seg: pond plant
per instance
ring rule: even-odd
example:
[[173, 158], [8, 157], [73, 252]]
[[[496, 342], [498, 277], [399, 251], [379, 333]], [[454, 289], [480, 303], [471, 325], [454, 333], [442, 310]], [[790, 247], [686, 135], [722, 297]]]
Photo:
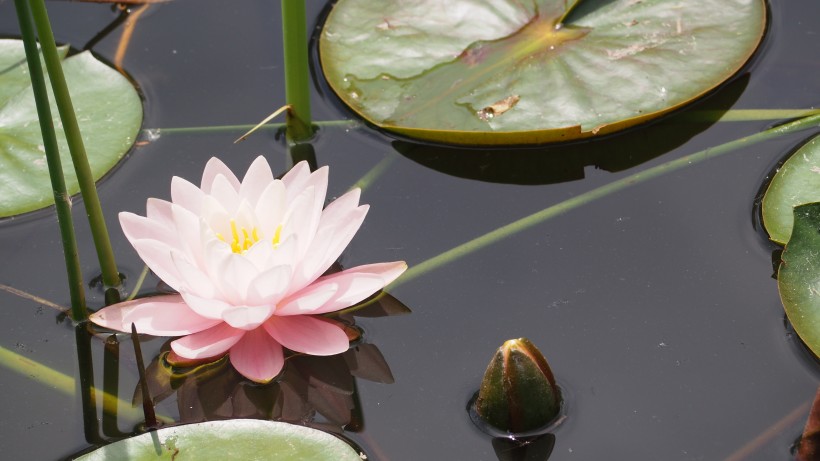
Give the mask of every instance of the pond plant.
[[[347, 439], [364, 426], [356, 377], [383, 384], [395, 381], [385, 359], [355, 318], [410, 312], [387, 292], [523, 233], [552, 218], [650, 180], [735, 151], [820, 126], [817, 110], [701, 113], [698, 124], [736, 117], [785, 122], [631, 173], [509, 222], [408, 266], [404, 261], [347, 266], [341, 257], [362, 225], [369, 206], [359, 204], [361, 190], [385, 172], [396, 157], [385, 157], [355, 186], [331, 200], [327, 166], [319, 166], [330, 147], [322, 136], [323, 127], [341, 126], [379, 135], [429, 151], [465, 145], [467, 155], [477, 154], [476, 146], [537, 146], [585, 138], [607, 146], [607, 136], [629, 128], [639, 135], [649, 121], [673, 113], [722, 88], [744, 68], [764, 39], [768, 5], [762, 0], [487, 1], [483, 0], [388, 2], [339, 0], [327, 8], [324, 26], [313, 35], [324, 80], [317, 84], [365, 122], [313, 121], [310, 96], [321, 76], [311, 71], [305, 1], [281, 0], [285, 106], [250, 131], [257, 131], [280, 112], [287, 118], [277, 126], [292, 168], [279, 171], [266, 156], [254, 157], [241, 180], [228, 165], [239, 162], [215, 156], [195, 166], [202, 172], [200, 186], [174, 175], [168, 200], [147, 197], [146, 216], [124, 211], [118, 217], [124, 236], [147, 266], [135, 287], [123, 283], [94, 181], [126, 173], [130, 160], [114, 168], [153, 133], [139, 130], [144, 115], [138, 92], [129, 79], [86, 52], [72, 54], [67, 46], [56, 47], [43, 0], [14, 0], [23, 42], [0, 39], [0, 218], [0, 226], [55, 203], [66, 264], [77, 353], [84, 432], [88, 444], [75, 459], [382, 459], [378, 441]], [[785, 247], [775, 275], [787, 317], [815, 360], [820, 354], [820, 203], [820, 146], [815, 137], [782, 164], [762, 200], [762, 218], [770, 240]], [[500, 460], [551, 458], [560, 424], [574, 416], [545, 359], [528, 339], [507, 340], [492, 359], [469, 412], [491, 427], [492, 447]], [[79, 191], [98, 259], [104, 301], [86, 298], [70, 197]], [[133, 401], [145, 403], [143, 418], [119, 397], [120, 339], [118, 332], [133, 332], [135, 363], [139, 376]], [[73, 394], [73, 379], [3, 347], [0, 361], [5, 367]], [[149, 339], [137, 335], [172, 337], [143, 370], [141, 344]], [[794, 450], [801, 461], [815, 457], [816, 414], [805, 427], [806, 442]], [[94, 386], [93, 340], [104, 339], [103, 389]], [[251, 126], [180, 129], [177, 133], [243, 131]], [[175, 416], [152, 412], [172, 395], [178, 404]], [[132, 431], [118, 428], [118, 408], [129, 418], [143, 423]], [[454, 336], [477, 337], [492, 330], [488, 324], [482, 331], [461, 330]], [[158, 285], [143, 292], [143, 280], [149, 269]], [[34, 296], [3, 284], [4, 290], [17, 296]], [[414, 355], [414, 344], [402, 343], [402, 354]]]

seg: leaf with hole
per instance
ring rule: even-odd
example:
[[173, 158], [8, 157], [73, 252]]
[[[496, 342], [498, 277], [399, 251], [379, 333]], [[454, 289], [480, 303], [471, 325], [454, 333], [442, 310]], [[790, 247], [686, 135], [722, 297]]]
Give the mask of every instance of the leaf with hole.
[[[0, 217], [7, 217], [46, 207], [54, 203], [40, 128], [22, 42], [18, 40], [0, 40]], [[82, 134], [93, 176], [97, 180], [113, 168], [134, 143], [142, 122], [143, 113], [141, 100], [134, 86], [118, 72], [99, 61], [87, 51], [64, 59], [62, 65]], [[79, 188], [53, 96], [51, 104], [67, 189], [70, 194], [77, 194]], [[63, 57], [68, 49], [62, 48]]]
[[576, 139], [611, 133], [649, 120], [682, 106], [718, 87], [742, 68], [758, 46], [765, 31], [766, 9], [764, 0], [453, 0], [339, 0], [330, 12], [320, 37], [320, 55], [324, 74], [337, 95], [355, 112], [375, 125], [400, 134], [431, 141], [472, 145], [529, 144]]

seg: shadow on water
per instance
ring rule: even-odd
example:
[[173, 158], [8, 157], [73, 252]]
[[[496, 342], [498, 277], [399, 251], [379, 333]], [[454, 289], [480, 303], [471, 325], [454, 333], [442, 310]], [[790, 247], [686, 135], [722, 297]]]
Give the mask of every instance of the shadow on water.
[[[591, 166], [611, 172], [626, 170], [660, 156], [684, 144], [696, 135], [707, 129], [738, 100], [745, 89], [749, 79], [749, 75], [743, 75], [709, 97], [692, 106], [690, 110], [679, 112], [652, 125], [652, 130], [643, 126], [596, 140], [535, 147], [479, 148], [467, 148], [425, 144], [407, 140], [397, 140], [392, 143], [394, 149], [407, 158], [434, 170], [453, 176], [487, 182], [529, 185], [550, 184], [584, 179], [584, 168]], [[708, 120], [696, 120], [694, 111], [711, 114]]]

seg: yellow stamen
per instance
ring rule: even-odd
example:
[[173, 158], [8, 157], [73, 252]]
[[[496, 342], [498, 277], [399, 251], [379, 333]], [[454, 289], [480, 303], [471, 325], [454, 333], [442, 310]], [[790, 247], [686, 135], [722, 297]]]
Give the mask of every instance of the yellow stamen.
[[[250, 231], [243, 227], [238, 227], [234, 219], [230, 220], [232, 239], [230, 243], [231, 250], [235, 253], [241, 254], [250, 249], [254, 244], [260, 240], [257, 227], [253, 227]], [[228, 243], [221, 234], [217, 233], [216, 236], [221, 240]]]
[[279, 225], [276, 230], [274, 236], [272, 240], [272, 243], [274, 247], [278, 246], [281, 237], [282, 225]]

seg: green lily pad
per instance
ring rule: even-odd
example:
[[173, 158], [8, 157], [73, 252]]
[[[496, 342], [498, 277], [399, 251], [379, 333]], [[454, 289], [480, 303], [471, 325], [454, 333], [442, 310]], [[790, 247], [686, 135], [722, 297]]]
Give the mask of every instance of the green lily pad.
[[765, 31], [766, 9], [764, 0], [453, 0], [339, 0], [329, 14], [320, 38], [320, 60], [331, 87], [348, 106], [371, 123], [397, 133], [426, 140], [458, 144], [530, 144], [583, 138], [615, 132], [667, 113], [712, 90], [738, 72], [757, 48]]
[[780, 244], [786, 244], [792, 232], [793, 220], [793, 208], [798, 205], [816, 202], [820, 202], [820, 136], [814, 138], [795, 152], [778, 170], [772, 179], [763, 198], [762, 205], [763, 224], [767, 231], [771, 240]]
[[[6, 217], [46, 207], [54, 203], [39, 123], [28, 72], [22, 40], [0, 40], [0, 217]], [[63, 67], [82, 134], [93, 175], [96, 181], [114, 167], [135, 141], [141, 125], [143, 116], [141, 100], [134, 86], [120, 73], [97, 60], [87, 51], [63, 60]], [[56, 106], [52, 97], [51, 104], [67, 188], [71, 195], [80, 191]], [[63, 48], [61, 52], [64, 57], [67, 49]]]
[[74, 459], [85, 461], [141, 460], [206, 461], [265, 461], [288, 460], [311, 461], [362, 461], [360, 455], [352, 447], [333, 435], [315, 429], [279, 422], [256, 420], [226, 420], [171, 427], [129, 438], [103, 447]]
[[778, 286], [781, 299], [788, 317], [798, 335], [815, 355], [820, 356], [820, 256], [820, 203], [811, 203], [794, 207], [794, 224], [791, 236], [782, 255], [782, 260], [778, 273]]

